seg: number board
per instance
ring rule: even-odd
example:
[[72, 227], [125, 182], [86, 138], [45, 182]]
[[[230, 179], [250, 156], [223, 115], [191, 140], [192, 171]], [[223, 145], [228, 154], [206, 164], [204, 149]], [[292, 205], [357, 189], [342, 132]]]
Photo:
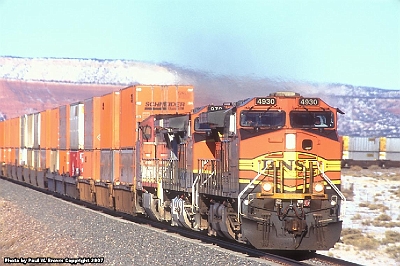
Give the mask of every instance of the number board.
[[256, 99], [256, 105], [275, 105], [276, 103], [276, 98], [259, 97], [257, 98]]
[[314, 106], [319, 105], [319, 99], [317, 98], [303, 98], [299, 99], [299, 105], [303, 105]]
[[208, 110], [209, 112], [212, 111], [217, 111], [226, 109], [226, 107], [224, 106], [208, 106]]

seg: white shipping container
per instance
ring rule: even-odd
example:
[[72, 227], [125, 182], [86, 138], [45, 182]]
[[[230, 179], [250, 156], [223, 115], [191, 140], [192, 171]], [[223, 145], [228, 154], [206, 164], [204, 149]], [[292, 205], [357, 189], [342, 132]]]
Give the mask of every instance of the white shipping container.
[[84, 149], [85, 133], [84, 134], [85, 123], [84, 104], [82, 103], [77, 103], [75, 104], [71, 104], [70, 109], [70, 147], [73, 151], [74, 150]]
[[58, 150], [51, 150], [50, 153], [50, 172], [52, 172], [53, 173], [58, 171], [59, 169], [59, 154]]
[[28, 153], [26, 148], [21, 148], [19, 151], [19, 165], [24, 166], [28, 165], [27, 164], [28, 157]]
[[[400, 152], [400, 138], [386, 138], [386, 152]], [[398, 158], [399, 159], [400, 161], [400, 158]]]
[[[365, 137], [349, 137], [349, 151], [358, 152], [379, 152], [380, 138], [376, 138], [372, 137], [373, 138]], [[349, 158], [352, 159], [354, 158]]]

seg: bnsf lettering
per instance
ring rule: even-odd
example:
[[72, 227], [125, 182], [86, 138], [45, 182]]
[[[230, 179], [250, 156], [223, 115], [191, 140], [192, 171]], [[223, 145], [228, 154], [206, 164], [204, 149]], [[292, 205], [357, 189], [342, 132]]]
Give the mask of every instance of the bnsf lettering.
[[[282, 163], [282, 167], [290, 171], [304, 171], [304, 170], [308, 171], [310, 168], [310, 164], [308, 163], [312, 162], [313, 167], [314, 166], [318, 165], [316, 161], [305, 161], [293, 160], [290, 160], [286, 161], [276, 161], [275, 163], [276, 167], [279, 167], [279, 163]], [[274, 161], [268, 160], [263, 160], [263, 167], [261, 167], [265, 170], [272, 170], [274, 165]]]
[[146, 102], [145, 105], [145, 110], [184, 110], [185, 106], [185, 102]]

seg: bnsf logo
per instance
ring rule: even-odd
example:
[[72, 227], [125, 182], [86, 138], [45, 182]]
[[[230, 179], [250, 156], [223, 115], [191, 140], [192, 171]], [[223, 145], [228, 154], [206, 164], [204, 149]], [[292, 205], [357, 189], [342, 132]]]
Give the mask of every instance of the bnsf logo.
[[[282, 164], [282, 167], [290, 171], [305, 171], [303, 170], [309, 171], [311, 167], [312, 169], [318, 168], [317, 163], [317, 161], [313, 160], [286, 160], [288, 161], [281, 160], [277, 161], [267, 160], [262, 160], [262, 169], [267, 170], [273, 170], [274, 166], [274, 162], [276, 167], [280, 167], [280, 164]], [[322, 161], [318, 163], [322, 164]]]
[[185, 102], [146, 102], [145, 104], [145, 108], [146, 110], [153, 109], [160, 109], [177, 110], [175, 109], [183, 110], [185, 106]]

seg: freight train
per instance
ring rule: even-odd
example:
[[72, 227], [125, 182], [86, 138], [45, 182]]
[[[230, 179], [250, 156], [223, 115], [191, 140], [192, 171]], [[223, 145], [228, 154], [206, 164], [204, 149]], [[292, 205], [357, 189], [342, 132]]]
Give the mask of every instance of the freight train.
[[2, 176], [116, 211], [132, 215], [144, 215], [154, 220], [167, 222], [174, 226], [180, 226], [252, 245], [258, 249], [283, 250], [325, 250], [331, 248], [340, 238], [345, 199], [340, 190], [341, 179], [341, 143], [337, 133], [337, 124], [339, 109], [329, 106], [321, 98], [308, 98], [293, 92], [277, 92], [266, 96], [254, 97], [234, 102], [193, 108], [194, 91], [192, 86], [155, 86], [135, 85], [101, 96], [0, 122], [0, 157], [3, 163], [1, 170]]
[[342, 160], [342, 167], [347, 168], [354, 166], [360, 166], [364, 168], [374, 165], [384, 168], [393, 167], [400, 167], [400, 138], [392, 137], [367, 137], [345, 136], [341, 136], [343, 153]]

